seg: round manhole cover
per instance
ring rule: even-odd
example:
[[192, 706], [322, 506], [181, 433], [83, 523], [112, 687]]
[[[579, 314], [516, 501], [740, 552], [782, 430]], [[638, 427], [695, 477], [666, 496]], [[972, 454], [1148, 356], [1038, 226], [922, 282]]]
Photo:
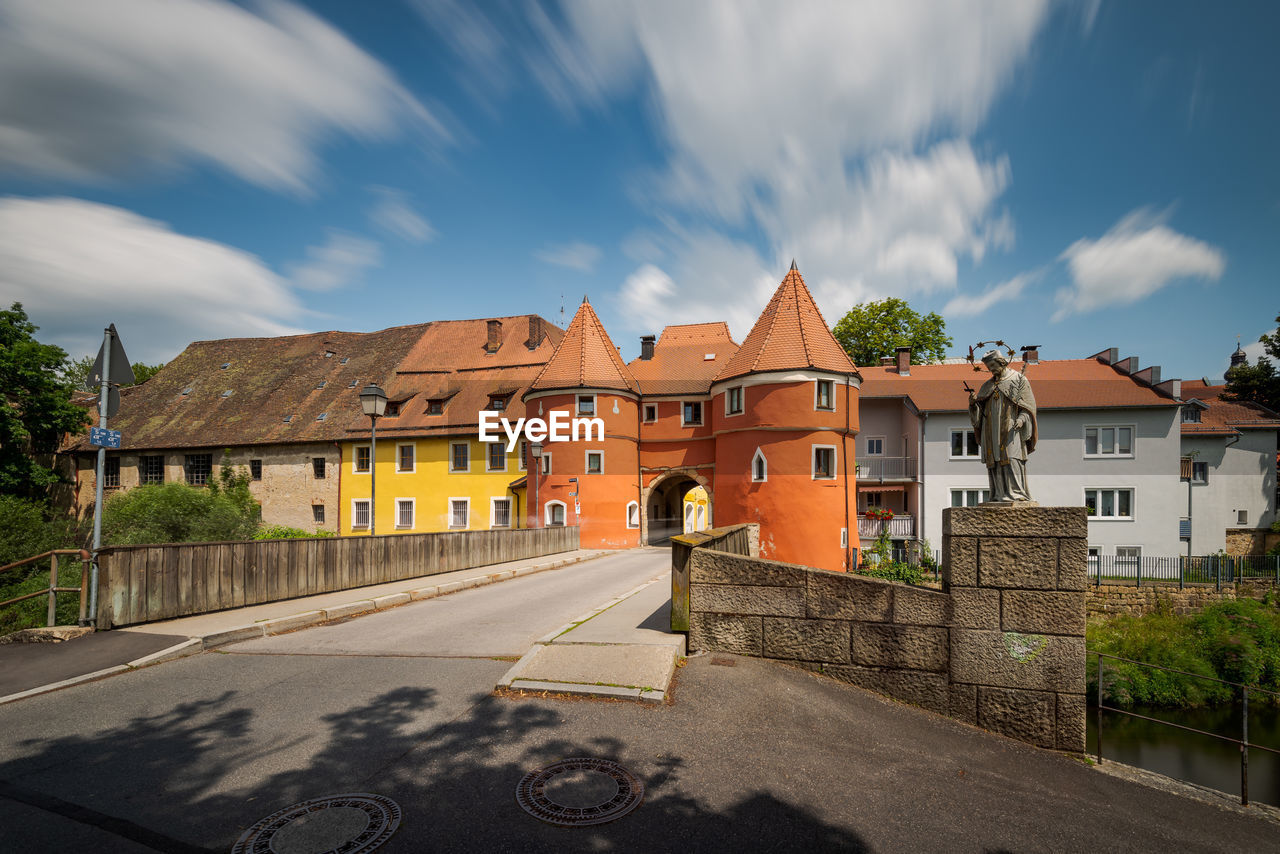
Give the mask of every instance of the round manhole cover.
[[360, 854], [373, 851], [382, 846], [397, 829], [401, 820], [401, 810], [398, 804], [383, 796], [365, 793], [348, 793], [312, 799], [285, 808], [263, 819], [245, 831], [232, 849], [232, 854], [319, 854], [324, 851], [336, 854]]
[[644, 791], [643, 783], [615, 761], [591, 758], [575, 758], [564, 760], [528, 774], [519, 783], [516, 790], [516, 800], [525, 811], [544, 822], [565, 827], [593, 825], [609, 822], [629, 813], [642, 802]]

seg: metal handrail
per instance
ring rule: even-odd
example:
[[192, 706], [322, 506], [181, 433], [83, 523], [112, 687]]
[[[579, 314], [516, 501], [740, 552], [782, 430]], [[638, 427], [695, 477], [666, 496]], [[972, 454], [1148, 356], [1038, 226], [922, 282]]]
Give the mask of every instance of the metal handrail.
[[[55, 549], [0, 567], [0, 572], [18, 568], [46, 558], [50, 558], [50, 568], [49, 585], [46, 589], [0, 602], [0, 608], [40, 596], [48, 596], [47, 613], [47, 626], [54, 626], [56, 619], [56, 594], [60, 592], [78, 592], [80, 596], [79, 621], [80, 625], [86, 625], [87, 600], [84, 592], [88, 589], [89, 563], [92, 557], [88, 551], [81, 549]], [[81, 583], [79, 587], [57, 587], [58, 555], [75, 555], [82, 562]]]
[[[1280, 693], [1259, 687], [1152, 664], [1089, 650], [1089, 654], [1097, 655], [1098, 661], [1098, 672], [1096, 732], [1096, 754], [1099, 765], [1103, 762], [1103, 742], [1102, 711], [1109, 711], [1193, 733], [1207, 736], [1239, 746], [1241, 754], [1241, 804], [1248, 807], [1248, 755], [1250, 749], [1260, 749], [1280, 756], [1280, 749], [1249, 742], [1248, 733], [1248, 709], [1250, 691], [1257, 692], [1280, 698]], [[1239, 739], [1106, 705], [1104, 701], [1104, 659], [1110, 659], [1232, 686], [1241, 689], [1242, 699], [1242, 733]]]

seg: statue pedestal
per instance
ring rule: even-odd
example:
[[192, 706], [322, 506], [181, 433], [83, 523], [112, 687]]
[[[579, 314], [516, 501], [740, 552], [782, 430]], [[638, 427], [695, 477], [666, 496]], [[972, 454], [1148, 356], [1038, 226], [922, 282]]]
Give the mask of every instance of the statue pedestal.
[[952, 596], [953, 615], [950, 631], [950, 715], [990, 730], [1043, 747], [1076, 752], [1085, 750], [1085, 592], [1087, 581], [1087, 515], [1084, 507], [1040, 507], [1035, 501], [988, 502], [974, 508], [948, 508], [943, 510], [943, 589]]

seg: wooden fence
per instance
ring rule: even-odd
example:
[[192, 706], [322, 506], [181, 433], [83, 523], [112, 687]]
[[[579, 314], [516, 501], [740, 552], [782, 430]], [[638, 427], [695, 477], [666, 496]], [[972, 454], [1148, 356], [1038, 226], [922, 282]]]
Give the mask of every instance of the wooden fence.
[[546, 528], [279, 540], [110, 547], [99, 551], [100, 571], [97, 628], [106, 629], [395, 581], [573, 550], [579, 548], [579, 528], [559, 526]]

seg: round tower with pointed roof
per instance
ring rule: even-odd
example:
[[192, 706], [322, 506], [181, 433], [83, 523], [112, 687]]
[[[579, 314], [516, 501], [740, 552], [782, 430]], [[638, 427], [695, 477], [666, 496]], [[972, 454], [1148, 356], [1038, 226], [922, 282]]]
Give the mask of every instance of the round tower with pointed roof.
[[528, 417], [550, 421], [553, 412], [565, 412], [569, 418], [599, 418], [604, 424], [604, 436], [579, 434], [568, 442], [543, 442], [543, 459], [539, 465], [529, 460], [528, 510], [530, 526], [579, 525], [582, 548], [611, 548], [639, 546], [639, 386], [585, 296], [583, 301], [553, 355], [523, 395]]
[[861, 376], [830, 331], [794, 263], [738, 351], [720, 371], [711, 389], [715, 448], [714, 496], [717, 508], [716, 525], [759, 522], [761, 557], [833, 570], [850, 570], [858, 548], [853, 440], [858, 428], [857, 397]]

